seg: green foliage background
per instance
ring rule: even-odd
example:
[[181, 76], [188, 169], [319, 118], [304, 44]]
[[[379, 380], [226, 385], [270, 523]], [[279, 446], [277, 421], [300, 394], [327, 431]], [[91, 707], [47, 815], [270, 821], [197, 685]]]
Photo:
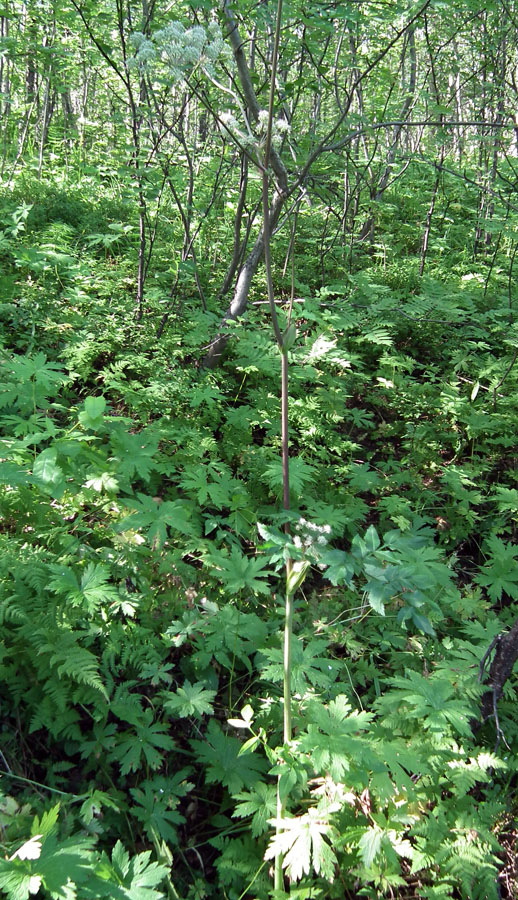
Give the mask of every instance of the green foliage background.
[[[377, 118], [392, 121], [404, 99], [396, 50], [377, 66], [362, 109], [352, 109], [347, 127], [365, 131], [365, 143], [318, 157], [295, 221], [293, 209], [273, 241], [276, 287], [283, 325], [292, 289], [298, 337], [290, 351], [291, 513], [283, 512], [278, 352], [272, 339], [261, 268], [252, 284], [247, 313], [235, 323], [222, 366], [209, 372], [199, 364], [226, 308], [219, 291], [232, 250], [240, 187], [237, 149], [213, 122], [201, 148], [199, 86], [210, 109], [218, 86], [189, 74], [190, 120], [176, 118], [172, 193], [163, 195], [163, 157], [150, 156], [154, 125], [127, 151], [132, 119], [120, 98], [112, 63], [123, 53], [111, 31], [118, 10], [81, 7], [95, 42], [72, 4], [46, 4], [65, 40], [63, 55], [44, 53], [34, 7], [25, 24], [16, 3], [1, 11], [3, 64], [11, 66], [10, 112], [4, 121], [0, 225], [0, 729], [0, 888], [9, 900], [111, 897], [135, 900], [272, 897], [270, 865], [277, 852], [284, 854], [286, 892], [295, 898], [490, 898], [518, 896], [512, 868], [516, 806], [516, 678], [509, 678], [495, 718], [480, 725], [479, 664], [494, 638], [514, 622], [518, 597], [516, 453], [518, 332], [513, 307], [517, 217], [511, 200], [516, 176], [512, 135], [495, 142], [496, 127], [464, 132], [463, 159], [453, 128], [435, 126], [413, 147], [410, 129], [391, 162], [390, 132], [376, 138]], [[388, 8], [369, 15], [340, 3], [334, 12], [294, 5], [283, 58], [284, 98], [303, 97], [293, 111], [291, 156], [298, 167], [311, 152], [312, 136], [303, 125], [318, 95], [321, 133], [337, 118], [330, 76], [339, 13], [357, 35], [358, 67], [385, 45], [413, 8]], [[514, 18], [497, 27], [498, 8], [465, 3], [466, 21], [484, 22], [486, 42], [466, 24], [456, 72], [466, 78], [477, 52], [486, 54], [485, 109], [510, 100], [497, 76]], [[55, 111], [46, 134], [26, 92], [25, 71], [35, 53], [42, 109], [47, 80], [59, 96], [79, 90], [81, 52], [90, 71], [103, 64], [104, 81], [70, 136], [65, 105]], [[296, 596], [293, 655], [294, 739], [287, 747], [282, 741], [283, 565], [288, 557], [308, 572]], [[447, 12], [434, 2], [415, 32], [423, 67], [452, 38]], [[329, 38], [320, 62], [296, 77], [297, 21], [309, 24], [308, 53]], [[141, 309], [135, 310], [143, 196], [151, 245]], [[429, 77], [413, 116], [445, 118]], [[191, 24], [211, 19], [201, 3], [196, 12], [175, 6], [174, 17]], [[183, 104], [161, 70], [163, 107]], [[277, 778], [289, 815], [275, 833]], [[467, 80], [464, 111], [474, 116], [477, 86]], [[342, 218], [344, 168], [356, 187]], [[430, 241], [423, 271], [423, 235], [433, 196]], [[179, 210], [190, 212], [192, 248], [185, 251], [185, 222]], [[251, 167], [248, 215], [260, 197]], [[255, 11], [257, 27], [272, 23], [265, 6]], [[260, 96], [267, 58], [253, 72]], [[199, 167], [190, 199], [188, 172], [191, 160]], [[386, 166], [397, 176], [377, 196]], [[241, 3], [236, 10], [243, 29], [252, 15]], [[435, 183], [437, 159], [447, 160]], [[16, 153], [26, 120], [26, 143]], [[437, 73], [436, 91], [447, 93]]]

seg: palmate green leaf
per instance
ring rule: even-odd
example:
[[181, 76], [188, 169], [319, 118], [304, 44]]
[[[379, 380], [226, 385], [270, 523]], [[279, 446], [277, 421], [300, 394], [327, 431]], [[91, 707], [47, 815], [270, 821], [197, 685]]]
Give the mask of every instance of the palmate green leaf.
[[[293, 692], [303, 694], [307, 691], [308, 684], [320, 688], [326, 688], [335, 681], [340, 669], [339, 662], [330, 657], [326, 641], [315, 639], [304, 645], [303, 641], [292, 638], [292, 658], [291, 671]], [[260, 654], [269, 661], [261, 666], [261, 678], [279, 683], [283, 681], [283, 649], [278, 647], [261, 648]]]
[[241, 742], [237, 739], [224, 733], [219, 725], [215, 720], [211, 718], [204, 740], [192, 740], [191, 744], [199, 761], [206, 766], [205, 778], [208, 783], [218, 782], [229, 789], [231, 794], [235, 794], [243, 789], [245, 785], [249, 786], [258, 782], [265, 773], [268, 767], [266, 761], [257, 754], [250, 754], [240, 755]]
[[136, 771], [143, 761], [153, 769], [157, 769], [162, 763], [164, 755], [162, 751], [169, 751], [174, 749], [175, 743], [169, 732], [169, 725], [153, 721], [153, 713], [148, 707], [139, 716], [135, 723], [133, 731], [125, 731], [119, 737], [116, 745], [109, 757], [110, 761], [116, 761], [120, 766], [121, 774], [125, 775], [132, 771]]
[[[389, 771], [391, 780], [390, 793], [386, 795], [386, 800], [394, 794], [394, 784], [399, 791], [404, 791], [408, 800], [414, 794], [415, 785], [411, 778], [411, 774], [417, 772], [425, 774], [429, 771], [429, 764], [427, 759], [428, 745], [415, 742], [408, 742], [400, 738], [396, 738], [390, 729], [378, 726], [383, 736], [381, 740], [376, 740], [375, 749], [377, 754], [384, 765], [384, 771], [378, 774], [378, 785], [382, 785], [382, 776]], [[376, 737], [377, 729], [375, 724], [372, 731]], [[382, 797], [382, 790], [378, 789], [378, 795]], [[383, 778], [383, 790], [387, 783]]]
[[456, 696], [456, 689], [452, 681], [447, 680], [443, 674], [438, 672], [426, 677], [412, 670], [406, 670], [405, 677], [397, 676], [388, 680], [391, 688], [374, 703], [382, 715], [386, 712], [392, 711], [404, 721], [411, 719], [417, 719], [435, 740], [439, 740], [446, 734], [453, 732], [468, 737], [472, 736], [470, 722], [476, 715], [475, 705], [469, 698]]
[[237, 801], [232, 816], [238, 818], [246, 818], [251, 816], [250, 828], [253, 837], [258, 837], [268, 830], [269, 820], [275, 815], [277, 802], [275, 785], [259, 781], [251, 789], [234, 795], [234, 800]]
[[4, 890], [9, 900], [28, 900], [29, 896], [37, 893], [40, 886], [55, 900], [74, 897], [76, 893], [71, 891], [71, 886], [84, 883], [92, 872], [94, 861], [93, 849], [94, 845], [94, 838], [79, 834], [63, 839], [58, 839], [57, 832], [58, 805], [44, 813], [39, 820], [36, 816], [31, 827], [31, 842], [26, 842], [8, 859], [0, 858], [0, 888]]
[[[299, 457], [292, 457], [290, 460], [290, 490], [299, 495], [303, 493], [305, 486], [315, 481], [316, 475], [316, 471], [315, 467], [307, 463]], [[265, 479], [272, 490], [277, 491], [282, 490], [283, 481], [282, 460], [276, 460], [268, 465], [264, 474]]]
[[[96, 817], [99, 816], [104, 808], [120, 811], [120, 803], [109, 794], [93, 787], [88, 797], [81, 804], [79, 816], [81, 822], [87, 826], [94, 822]], [[88, 756], [87, 752], [84, 756]]]
[[192, 769], [184, 769], [177, 772], [172, 778], [160, 776], [142, 782], [138, 788], [131, 788], [130, 792], [136, 804], [131, 809], [132, 814], [143, 824], [149, 839], [153, 839], [154, 834], [158, 834], [162, 839], [173, 845], [177, 843], [177, 826], [185, 822], [185, 818], [177, 810], [180, 800], [192, 790], [194, 785], [186, 780]]
[[202, 668], [209, 666], [213, 657], [218, 663], [231, 671], [235, 669], [237, 659], [252, 673], [252, 666], [251, 657], [264, 642], [268, 632], [268, 626], [254, 613], [244, 613], [232, 605], [225, 603], [220, 609], [214, 604], [212, 609], [206, 609], [211, 614], [203, 618], [201, 625], [202, 636], [197, 642], [196, 663]]
[[378, 487], [382, 480], [379, 474], [370, 467], [368, 463], [353, 463], [350, 467], [348, 479], [351, 490], [357, 493], [361, 493], [370, 491]]
[[28, 900], [29, 897], [37, 893], [41, 884], [41, 878], [36, 874], [31, 874], [32, 868], [26, 861], [15, 859], [6, 859], [0, 858], [0, 890], [8, 900]]
[[307, 752], [317, 773], [322, 774], [328, 770], [334, 781], [341, 782], [346, 778], [346, 774], [366, 763], [372, 766], [378, 762], [369, 741], [361, 736], [361, 732], [370, 730], [373, 715], [365, 711], [359, 712], [353, 711], [345, 695], [340, 695], [326, 706], [320, 702], [313, 702], [309, 704], [306, 716], [308, 725], [305, 731], [300, 734], [299, 741], [301, 749]]
[[234, 496], [238, 493], [243, 493], [244, 487], [243, 483], [231, 475], [227, 467], [221, 464], [215, 465], [210, 464], [206, 466], [190, 466], [186, 467], [180, 480], [180, 485], [188, 494], [195, 495], [200, 505], [211, 506], [220, 510], [231, 507]]
[[219, 577], [229, 592], [235, 594], [245, 589], [253, 593], [269, 594], [272, 590], [265, 579], [274, 573], [268, 568], [268, 561], [253, 557], [248, 559], [238, 548], [233, 547], [229, 558], [220, 555], [211, 557], [219, 572]]
[[118, 599], [118, 592], [115, 586], [107, 583], [111, 573], [100, 564], [89, 563], [81, 578], [80, 592], [86, 603], [90, 611], [104, 603], [108, 603], [113, 602]]
[[112, 861], [104, 852], [96, 868], [95, 877], [90, 879], [88, 883], [82, 887], [82, 895], [81, 900], [95, 900], [100, 897], [109, 897], [115, 900], [161, 900], [166, 896], [163, 892], [155, 889], [168, 874], [168, 868], [164, 865], [154, 862], [150, 862], [151, 852], [147, 851], [138, 854], [130, 859], [129, 853], [118, 840], [112, 852]]
[[109, 604], [120, 598], [116, 587], [109, 583], [110, 573], [102, 564], [89, 563], [87, 567], [82, 574], [80, 583], [78, 583], [77, 575], [71, 567], [54, 565], [50, 567], [53, 574], [49, 584], [50, 589], [55, 593], [65, 596], [72, 606], [79, 606], [84, 608], [88, 613], [92, 614], [104, 603]]
[[38, 353], [33, 357], [28, 355], [22, 356], [15, 356], [4, 363], [3, 368], [4, 383], [0, 385], [0, 408], [17, 403], [20, 413], [33, 412], [35, 407], [43, 407], [50, 396], [55, 395], [58, 387], [65, 384], [70, 380], [59, 363], [49, 362], [45, 353]]
[[161, 547], [166, 541], [169, 528], [177, 531], [184, 535], [195, 537], [201, 537], [201, 529], [199, 517], [190, 501], [182, 500], [161, 502], [150, 496], [138, 492], [136, 500], [128, 500], [127, 505], [136, 511], [119, 523], [115, 530], [120, 532], [130, 529], [147, 529], [147, 539]]
[[202, 505], [206, 503], [209, 497], [208, 484], [208, 476], [206, 467], [198, 466], [191, 467], [186, 467], [180, 480], [180, 486], [187, 492], [195, 495], [199, 503]]
[[80, 589], [78, 579], [76, 573], [71, 567], [64, 565], [58, 565], [54, 564], [49, 567], [52, 574], [48, 584], [50, 590], [54, 593], [68, 596], [75, 599], [80, 593]]
[[213, 690], [206, 689], [204, 683], [198, 682], [193, 685], [187, 678], [182, 687], [179, 687], [176, 692], [165, 692], [161, 695], [164, 701], [164, 709], [175, 716], [182, 718], [193, 716], [200, 719], [205, 714], [212, 714], [214, 710], [212, 703], [217, 692]]
[[518, 512], [518, 489], [514, 488], [510, 489], [502, 486], [496, 486], [492, 498], [497, 504], [500, 512], [509, 512], [515, 514]]
[[239, 430], [248, 431], [253, 423], [254, 425], [257, 420], [257, 412], [250, 406], [244, 404], [234, 408], [232, 407], [226, 409], [224, 414], [226, 423], [232, 431]]
[[504, 592], [518, 601], [518, 548], [510, 543], [505, 543], [495, 535], [491, 535], [486, 542], [491, 556], [475, 579], [477, 583], [486, 588], [491, 600], [496, 601], [500, 600]]
[[91, 473], [89, 478], [85, 482], [85, 487], [90, 488], [99, 493], [116, 494], [119, 489], [119, 483], [111, 472], [103, 471], [105, 472]]
[[110, 441], [114, 454], [114, 460], [117, 464], [117, 474], [130, 478], [136, 475], [147, 481], [151, 472], [155, 466], [154, 457], [158, 450], [158, 437], [145, 431], [130, 433], [120, 427], [111, 432]]

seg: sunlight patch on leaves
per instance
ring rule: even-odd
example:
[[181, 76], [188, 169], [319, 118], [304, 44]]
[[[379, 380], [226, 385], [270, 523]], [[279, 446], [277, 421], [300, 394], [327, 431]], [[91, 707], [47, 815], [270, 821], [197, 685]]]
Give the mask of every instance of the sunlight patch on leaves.
[[307, 814], [297, 817], [282, 819], [279, 823], [276, 819], [270, 820], [272, 825], [278, 825], [280, 829], [273, 837], [265, 853], [265, 859], [273, 859], [279, 855], [283, 855], [283, 866], [291, 880], [298, 881], [305, 875], [309, 875], [311, 871], [320, 874], [330, 882], [334, 881], [334, 873], [337, 860], [334, 852], [328, 842], [334, 833], [332, 827], [316, 808], [311, 808]]

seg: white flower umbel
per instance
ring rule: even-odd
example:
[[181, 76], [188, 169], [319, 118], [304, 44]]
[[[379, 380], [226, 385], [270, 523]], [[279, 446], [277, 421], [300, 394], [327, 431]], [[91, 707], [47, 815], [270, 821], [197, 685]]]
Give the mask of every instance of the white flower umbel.
[[225, 44], [218, 23], [212, 22], [205, 28], [200, 24], [187, 28], [180, 22], [175, 21], [155, 33], [151, 39], [136, 31], [131, 37], [131, 42], [135, 50], [135, 57], [128, 64], [146, 69], [151, 62], [159, 58], [166, 64], [174, 81], [179, 82], [191, 75], [197, 69], [201, 69], [211, 80], [215, 75], [215, 64], [219, 61], [229, 62], [231, 58], [231, 49]]
[[322, 553], [327, 546], [331, 529], [329, 525], [318, 525], [305, 519], [306, 518], [300, 517], [294, 527], [295, 534], [293, 538], [293, 542], [296, 547], [303, 550], [305, 558], [314, 562], [321, 566], [320, 558]]

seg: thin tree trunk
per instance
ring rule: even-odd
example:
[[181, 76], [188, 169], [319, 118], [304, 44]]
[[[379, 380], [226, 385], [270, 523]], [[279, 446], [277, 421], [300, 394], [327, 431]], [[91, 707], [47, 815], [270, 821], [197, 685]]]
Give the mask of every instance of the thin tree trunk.
[[50, 72], [46, 82], [42, 113], [41, 130], [39, 143], [38, 162], [38, 178], [41, 178], [43, 166], [44, 151], [48, 141], [49, 129], [54, 110], [55, 102], [55, 93], [52, 89], [52, 77]]
[[[429, 244], [432, 223], [438, 190], [440, 183], [441, 172], [446, 153], [444, 140], [440, 149], [437, 173], [432, 192], [432, 196], [427, 215], [423, 239], [419, 271], [419, 275], [422, 276], [424, 271]], [[440, 108], [441, 100], [435, 63], [436, 57], [433, 52], [428, 27], [428, 18], [426, 13], [424, 17], [425, 34], [426, 42], [430, 58], [430, 63], [431, 79], [436, 103]], [[441, 113], [439, 118], [441, 123], [444, 121], [444, 115]]]
[[229, 291], [235, 275], [242, 258], [244, 248], [241, 235], [243, 215], [247, 195], [248, 179], [248, 160], [244, 154], [241, 157], [241, 169], [240, 178], [239, 195], [234, 224], [234, 244], [232, 258], [226, 273], [224, 281], [219, 293], [221, 297], [226, 295]]
[[[414, 100], [416, 87], [417, 67], [417, 61], [415, 41], [415, 25], [408, 29], [407, 41], [402, 52], [401, 67], [404, 68], [406, 54], [408, 49], [410, 61], [410, 74], [408, 86], [397, 124], [393, 128], [392, 138], [387, 157], [385, 169], [377, 185], [373, 199], [375, 204], [379, 203], [389, 184], [392, 173], [392, 169], [396, 156], [405, 121], [411, 110]], [[369, 236], [373, 240], [374, 217], [372, 213], [364, 224], [360, 233], [360, 239], [364, 239]]]
[[[264, 252], [264, 231], [262, 226], [254, 244], [241, 270], [237, 280], [232, 301], [224, 317], [217, 335], [211, 342], [202, 363], [203, 367], [211, 369], [217, 366], [224, 351], [230, 334], [224, 329], [246, 311], [251, 282]], [[272, 232], [278, 221], [285, 199], [284, 194], [276, 193], [270, 211], [270, 228]]]
[[[9, 143], [9, 132], [11, 101], [10, 64], [9, 58], [2, 55], [0, 59], [0, 91], [4, 97], [4, 101], [0, 108], [0, 119], [2, 123], [2, 158], [1, 171], [2, 177], [4, 172], [6, 163]], [[2, 39], [9, 39], [9, 20], [5, 15], [0, 18], [0, 35]]]
[[441, 148], [441, 153], [438, 165], [440, 166], [434, 183], [430, 205], [428, 210], [423, 238], [423, 240], [419, 270], [419, 275], [422, 276], [424, 271], [428, 249], [432, 222], [440, 180], [440, 172], [444, 159], [444, 144]]

